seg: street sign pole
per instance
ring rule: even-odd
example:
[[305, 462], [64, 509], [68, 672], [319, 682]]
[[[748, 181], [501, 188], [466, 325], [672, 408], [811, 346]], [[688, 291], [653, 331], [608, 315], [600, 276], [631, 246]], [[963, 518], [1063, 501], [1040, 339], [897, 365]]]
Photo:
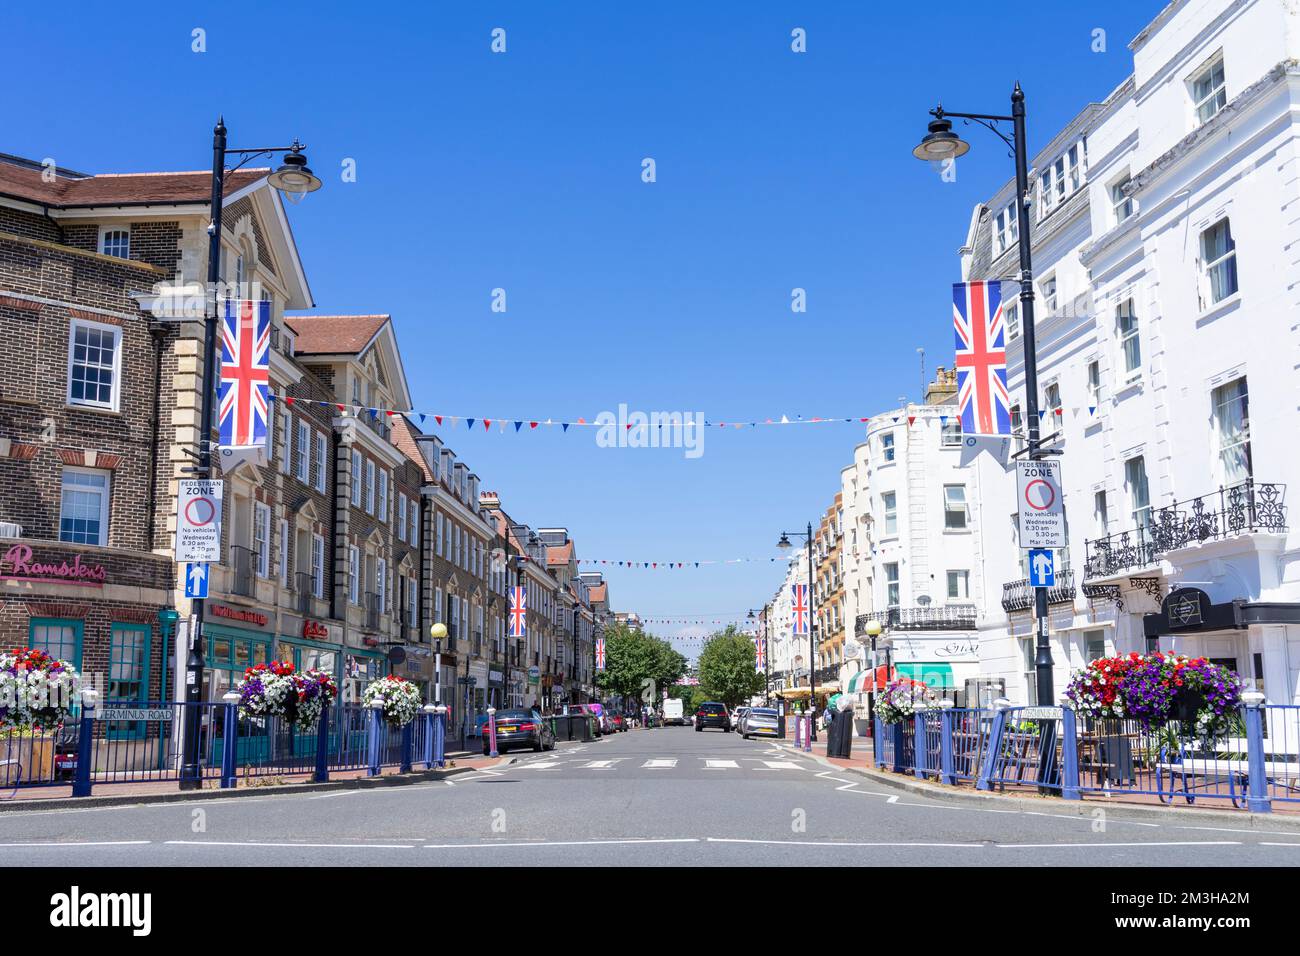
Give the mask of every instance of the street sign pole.
[[[1026, 549], [1057, 549], [1066, 547], [1065, 523], [1060, 462], [1035, 456], [1017, 463], [1018, 518], [1020, 546]], [[1032, 554], [1030, 579], [1034, 593], [1034, 615], [1036, 642], [1035, 666], [1037, 681], [1037, 704], [1044, 705], [1054, 704], [1053, 667], [1048, 631], [1048, 591], [1033, 566]]]

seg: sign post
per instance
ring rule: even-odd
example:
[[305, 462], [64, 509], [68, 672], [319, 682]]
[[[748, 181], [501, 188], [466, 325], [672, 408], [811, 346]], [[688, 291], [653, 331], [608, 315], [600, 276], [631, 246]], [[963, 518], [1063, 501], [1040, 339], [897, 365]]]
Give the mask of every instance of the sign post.
[[[1054, 566], [1051, 551], [1067, 547], [1062, 487], [1061, 462], [1031, 455], [1030, 459], [1017, 461], [1018, 532], [1020, 548], [1029, 549], [1030, 583], [1034, 590], [1034, 613], [1037, 652], [1035, 659], [1038, 697], [1051, 697], [1051, 655], [1048, 631], [1048, 599], [1047, 588], [1055, 585]], [[1035, 702], [1041, 705], [1053, 705], [1052, 699], [1040, 699]]]

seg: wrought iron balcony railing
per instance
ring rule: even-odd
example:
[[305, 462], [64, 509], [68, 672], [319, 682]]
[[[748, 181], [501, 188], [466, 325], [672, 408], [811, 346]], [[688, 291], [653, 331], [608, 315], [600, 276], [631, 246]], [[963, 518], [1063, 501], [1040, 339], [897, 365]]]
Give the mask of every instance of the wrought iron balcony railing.
[[974, 605], [938, 605], [921, 607], [895, 608], [858, 615], [855, 621], [855, 635], [865, 636], [867, 624], [873, 620], [879, 622], [885, 630], [940, 630], [973, 629], [976, 625], [976, 611]]
[[366, 592], [364, 596], [365, 622], [365, 627], [373, 630], [377, 630], [379, 626], [380, 607], [378, 594], [373, 592]]
[[1252, 533], [1285, 533], [1288, 529], [1283, 484], [1258, 482], [1249, 480], [1213, 493], [1151, 510], [1149, 522], [1132, 530], [1086, 541], [1084, 580], [1106, 577], [1157, 564], [1164, 555], [1190, 545]]
[[[1021, 579], [1003, 584], [1002, 607], [1008, 612], [1031, 608], [1034, 600], [1034, 588], [1030, 586], [1029, 579]], [[1056, 585], [1048, 589], [1048, 605], [1073, 602], [1075, 595], [1075, 583], [1072, 569], [1062, 569], [1055, 572]]]

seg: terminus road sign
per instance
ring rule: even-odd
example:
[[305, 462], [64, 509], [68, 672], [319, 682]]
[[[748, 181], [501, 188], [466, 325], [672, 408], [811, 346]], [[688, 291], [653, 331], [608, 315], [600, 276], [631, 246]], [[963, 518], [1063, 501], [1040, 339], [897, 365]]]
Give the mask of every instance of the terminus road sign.
[[175, 559], [179, 563], [221, 563], [221, 512], [223, 481], [184, 479], [179, 481]]
[[145, 721], [168, 722], [173, 719], [173, 711], [171, 707], [156, 708], [142, 707], [102, 707], [97, 715], [101, 720], [112, 721]]
[[1023, 460], [1017, 462], [1019, 544], [1022, 549], [1053, 548], [1066, 548], [1065, 518], [1061, 489], [1061, 464], [1053, 460]]

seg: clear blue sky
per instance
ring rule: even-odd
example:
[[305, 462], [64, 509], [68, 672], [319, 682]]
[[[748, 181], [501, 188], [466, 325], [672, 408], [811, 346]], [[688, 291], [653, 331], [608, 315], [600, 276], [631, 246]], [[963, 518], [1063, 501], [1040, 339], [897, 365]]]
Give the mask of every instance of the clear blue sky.
[[[1160, 10], [1161, 0], [1080, 4], [816, 2], [529, 2], [244, 4], [8, 5], [0, 13], [8, 75], [24, 80], [0, 106], [0, 149], [96, 173], [207, 168], [214, 117], [224, 112], [232, 146], [304, 140], [325, 186], [290, 214], [320, 312], [392, 312], [418, 408], [479, 417], [590, 418], [623, 402], [643, 411], [703, 412], [710, 420], [867, 415], [919, 396], [918, 346], [930, 367], [951, 364], [950, 288], [972, 207], [1011, 176], [1011, 162], [995, 137], [974, 127], [962, 131], [974, 146], [949, 184], [909, 155], [937, 99], [953, 110], [1005, 113], [1013, 80], [1026, 87], [1032, 150], [1090, 101], [1102, 99], [1132, 68], [1127, 42]], [[598, 449], [591, 431], [443, 434], [520, 521], [571, 529], [581, 557], [663, 561], [773, 556], [777, 534], [816, 519], [829, 504], [862, 430], [857, 424], [706, 432], [703, 457], [687, 461], [680, 449]], [[715, 615], [761, 605], [782, 579], [781, 561], [676, 571], [607, 570], [614, 607], [653, 616]], [[791, 288], [807, 289], [808, 312], [790, 312]], [[506, 289], [508, 312], [490, 312], [491, 289]], [[790, 51], [792, 28], [807, 30], [807, 54]], [[507, 53], [490, 52], [491, 30], [506, 29]], [[191, 53], [193, 28], [206, 29], [207, 53]], [[1093, 29], [1107, 30], [1107, 53], [1091, 53]], [[642, 158], [656, 160], [657, 183], [641, 182]], [[356, 160], [357, 183], [340, 182], [341, 162]]]

